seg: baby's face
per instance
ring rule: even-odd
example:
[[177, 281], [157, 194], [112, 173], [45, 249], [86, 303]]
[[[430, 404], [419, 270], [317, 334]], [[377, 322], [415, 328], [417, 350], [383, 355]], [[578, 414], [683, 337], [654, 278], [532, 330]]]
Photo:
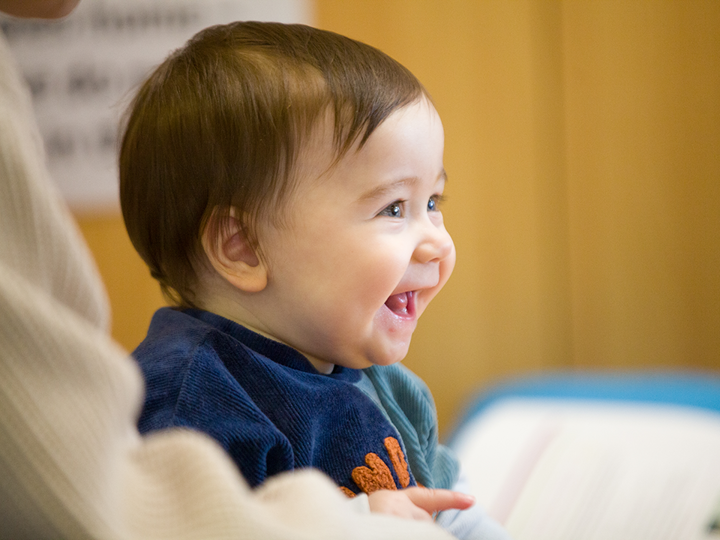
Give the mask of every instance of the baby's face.
[[327, 170], [332, 158], [332, 132], [327, 128], [300, 157], [298, 187], [290, 196], [286, 213], [287, 227], [265, 227], [258, 231], [263, 256], [269, 272], [262, 313], [256, 313], [264, 332], [302, 352], [322, 372], [333, 364], [354, 368], [393, 364], [405, 357], [419, 317], [450, 276], [455, 262], [455, 249], [451, 238], [444, 226], [440, 205], [446, 180], [443, 164], [444, 134], [440, 118], [432, 105], [423, 99], [393, 113], [377, 128], [360, 151], [353, 148], [333, 167]]

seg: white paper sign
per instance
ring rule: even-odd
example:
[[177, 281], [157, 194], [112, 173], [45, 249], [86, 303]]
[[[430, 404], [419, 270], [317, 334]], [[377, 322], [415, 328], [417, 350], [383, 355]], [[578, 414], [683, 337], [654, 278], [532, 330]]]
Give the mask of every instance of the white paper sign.
[[117, 149], [119, 119], [138, 85], [171, 51], [183, 45], [194, 33], [207, 26], [239, 20], [266, 20], [312, 24], [311, 0], [84, 0], [72, 14], [64, 20], [52, 22], [22, 20], [2, 17], [0, 24], [22, 72], [30, 86], [38, 120], [45, 142], [49, 169], [71, 207], [79, 211], [102, 211], [118, 209]]

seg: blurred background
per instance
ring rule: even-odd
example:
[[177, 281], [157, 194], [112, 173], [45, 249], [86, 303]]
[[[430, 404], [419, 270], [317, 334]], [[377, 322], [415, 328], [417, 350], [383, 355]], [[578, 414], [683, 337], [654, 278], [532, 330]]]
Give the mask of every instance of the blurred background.
[[[686, 369], [720, 372], [720, 3], [716, 0], [593, 0], [581, 1], [519, 0], [269, 0], [263, 1], [210, 2], [226, 16], [305, 22], [350, 36], [380, 48], [412, 70], [430, 91], [445, 126], [448, 183], [444, 218], [457, 246], [458, 260], [452, 279], [422, 317], [405, 364], [425, 380], [436, 398], [442, 431], [449, 432], [468, 399], [492, 383], [520, 374], [569, 369]], [[63, 188], [103, 275], [113, 309], [113, 336], [130, 351], [143, 339], [153, 311], [164, 303], [158, 288], [128, 241], [116, 203], [116, 183], [113, 166], [102, 174], [63, 172], [58, 156], [69, 148], [56, 136], [48, 151], [52, 173], [71, 180]], [[38, 35], [3, 22], [12, 47], [28, 51], [19, 57], [38, 101], [48, 83], [26, 66], [62, 62], [32, 49]], [[113, 1], [86, 0], [65, 26], [103, 5], [107, 15]], [[88, 198], [92, 189], [72, 184], [84, 174], [89, 184], [104, 174], [108, 188]], [[79, 59], [93, 48], [91, 35], [65, 63], [77, 72]], [[106, 121], [104, 151], [114, 152], [114, 120]], [[105, 108], [118, 117], [129, 86]], [[177, 47], [196, 30], [176, 22]], [[41, 126], [52, 126], [59, 114], [39, 108]], [[140, 58], [148, 48], [134, 33], [132, 58]], [[202, 13], [210, 4], [175, 1]], [[86, 73], [81, 85], [103, 80], [97, 73]], [[129, 78], [135, 83], [147, 69], [136, 68]], [[160, 46], [151, 62], [158, 62], [168, 51]], [[135, 3], [147, 12], [154, 0]], [[76, 39], [82, 33], [70, 30], [63, 39]], [[123, 2], [126, 22], [133, 2]], [[204, 23], [202, 16], [189, 17], [190, 22]], [[111, 56], [121, 62], [125, 53]]]

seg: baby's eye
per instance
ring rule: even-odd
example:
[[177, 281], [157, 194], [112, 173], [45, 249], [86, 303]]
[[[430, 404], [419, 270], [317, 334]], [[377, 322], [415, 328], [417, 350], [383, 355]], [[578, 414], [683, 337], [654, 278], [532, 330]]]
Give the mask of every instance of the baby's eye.
[[395, 201], [382, 210], [378, 215], [397, 218], [403, 217], [403, 201]]
[[443, 200], [443, 196], [441, 195], [433, 195], [429, 200], [427, 206], [427, 210], [430, 212], [438, 211], [440, 205]]

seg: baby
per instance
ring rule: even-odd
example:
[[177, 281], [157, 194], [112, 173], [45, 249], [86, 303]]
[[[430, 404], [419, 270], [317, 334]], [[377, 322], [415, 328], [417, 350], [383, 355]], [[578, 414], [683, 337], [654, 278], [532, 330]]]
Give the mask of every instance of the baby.
[[[446, 178], [443, 162], [444, 137], [442, 123], [425, 89], [409, 71], [377, 49], [341, 36], [302, 25], [247, 22], [207, 28], [167, 59], [144, 84], [129, 109], [120, 156], [121, 201], [124, 220], [132, 242], [175, 307], [160, 309], [153, 317], [147, 336], [134, 353], [146, 377], [147, 397], [138, 426], [143, 432], [180, 425], [210, 434], [227, 450], [252, 486], [281, 471], [314, 466], [329, 475], [350, 498], [367, 492], [371, 509], [381, 510], [394, 497], [415, 498], [413, 486], [450, 489], [458, 480], [458, 464], [449, 450], [438, 444], [436, 412], [427, 386], [401, 365], [420, 315], [449, 278], [455, 262], [455, 250], [440, 213]], [[479, 511], [442, 513], [441, 521], [465, 522], [466, 536], [504, 538], [502, 531]], [[456, 493], [448, 508], [467, 509], [472, 499]]]

